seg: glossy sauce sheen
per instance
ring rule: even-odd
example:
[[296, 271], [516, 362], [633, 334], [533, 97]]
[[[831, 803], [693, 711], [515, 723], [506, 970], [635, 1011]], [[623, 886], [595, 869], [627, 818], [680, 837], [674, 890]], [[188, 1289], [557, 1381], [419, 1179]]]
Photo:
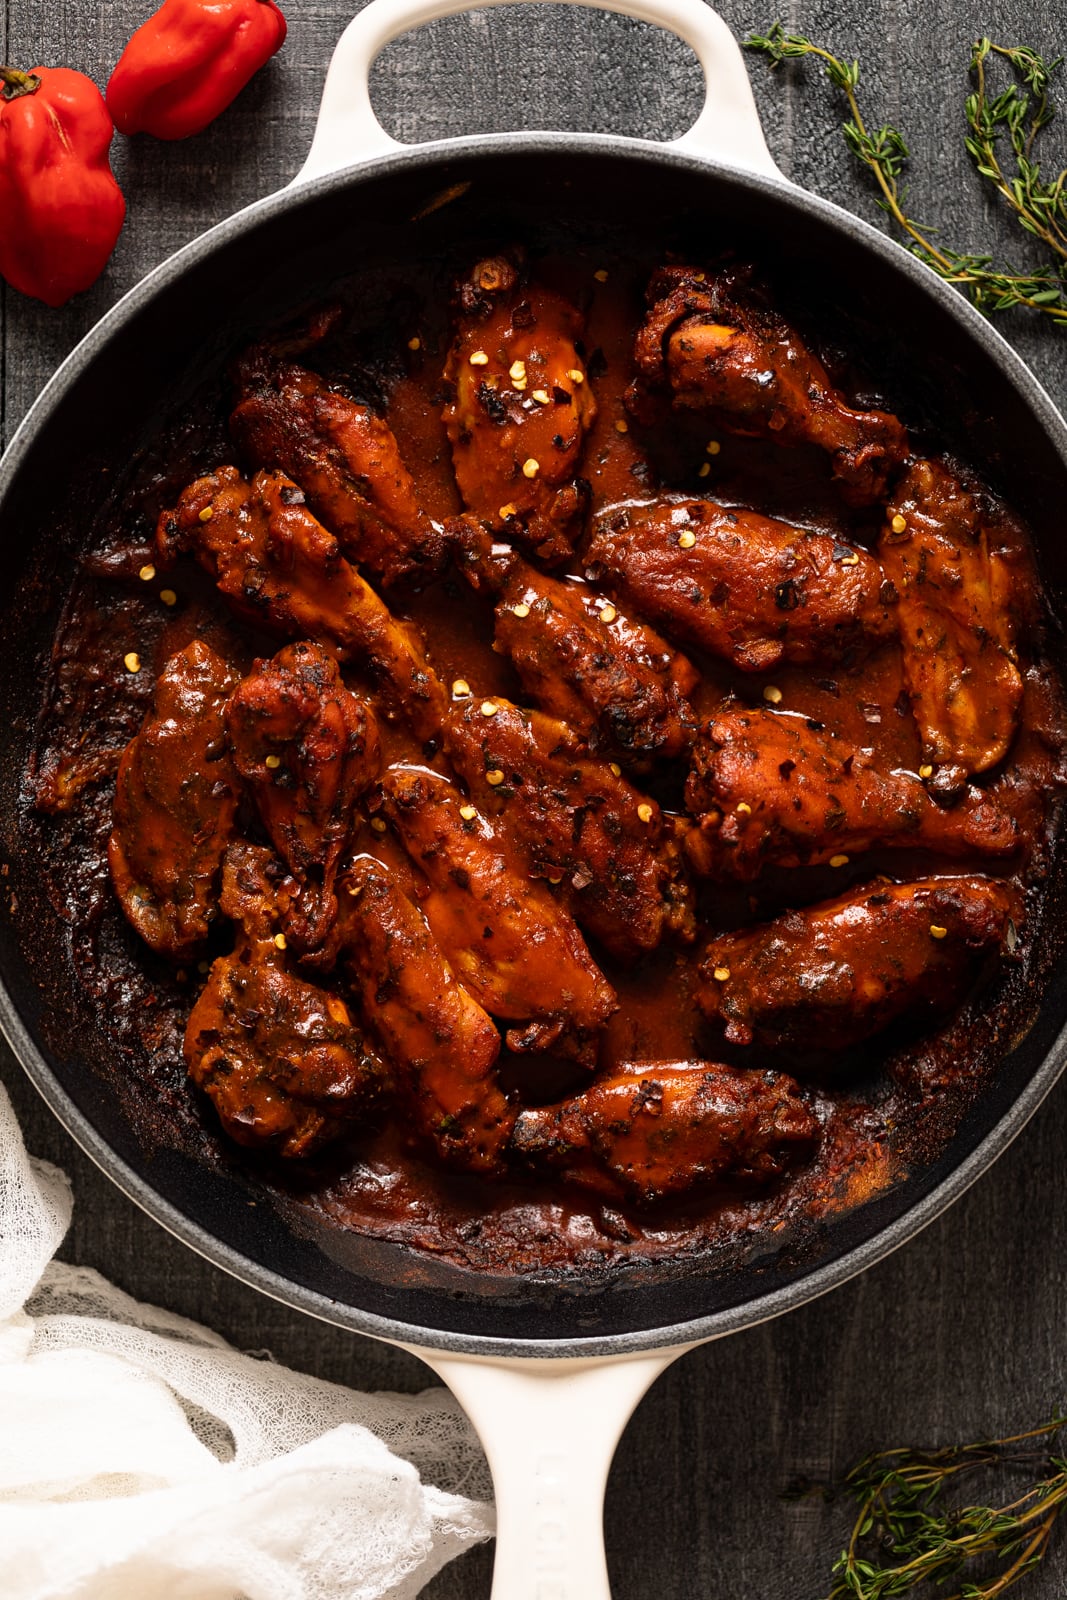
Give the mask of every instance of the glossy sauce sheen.
[[[1060, 781], [1063, 722], [1058, 688], [1040, 656], [1044, 614], [1027, 537], [1008, 517], [1006, 537], [1017, 578], [1025, 686], [1021, 726], [1007, 764], [981, 780], [1013, 815], [1027, 844], [1026, 908], [1017, 947], [985, 990], [934, 1032], [892, 1031], [833, 1062], [804, 1062], [757, 1045], [734, 1049], [703, 1019], [691, 993], [700, 952], [664, 948], [632, 969], [596, 954], [621, 1003], [603, 1036], [600, 1062], [702, 1058], [789, 1071], [807, 1087], [824, 1130], [818, 1157], [764, 1192], [724, 1184], [647, 1212], [611, 1205], [555, 1179], [522, 1175], [490, 1183], [434, 1168], [387, 1122], [293, 1171], [257, 1158], [254, 1167], [272, 1186], [344, 1227], [408, 1243], [483, 1270], [510, 1273], [697, 1253], [710, 1245], [782, 1235], [865, 1199], [940, 1149], [1020, 1027], [1027, 1010], [1029, 959], [1041, 926], [1040, 886], [1052, 860], [1052, 798]], [[94, 556], [76, 581], [57, 643], [32, 783], [49, 808], [29, 813], [27, 827], [37, 833], [54, 901], [69, 923], [72, 954], [83, 984], [107, 1013], [132, 1087], [133, 1115], [149, 1093], [158, 1102], [153, 1137], [186, 1144], [210, 1160], [235, 1159], [185, 1082], [180, 1033], [204, 979], [195, 966], [175, 972], [147, 954], [122, 920], [102, 865], [111, 818], [111, 785], [98, 779], [75, 791], [95, 760], [104, 773], [144, 717], [156, 675], [168, 657], [200, 634], [240, 672], [280, 643], [235, 622], [192, 561], [151, 580], [139, 578], [155, 516], [195, 474], [233, 460], [217, 384], [205, 392], [204, 409], [171, 431], [135, 473], [121, 509], [96, 532]], [[744, 506], [874, 548], [882, 513], [848, 509], [815, 452], [733, 437], [696, 416], [675, 417], [650, 469], [623, 404], [649, 267], [605, 257], [537, 260], [535, 275], [570, 296], [586, 315], [585, 349], [599, 410], [580, 471], [592, 486], [592, 511], [666, 491]], [[441, 373], [449, 343], [447, 278], [442, 267], [401, 278], [372, 334], [362, 326], [360, 285], [351, 294], [352, 319], [339, 341], [307, 359], [329, 375], [346, 372], [352, 349], [378, 352], [377, 387], [425, 512], [439, 521], [460, 511], [441, 414]], [[742, 708], [771, 703], [878, 751], [879, 766], [916, 771], [921, 759], [916, 727], [907, 709], [899, 647], [891, 640], [848, 669], [778, 665], [771, 673], [740, 673], [683, 645], [702, 675], [692, 703], [705, 718], [732, 692]], [[828, 899], [881, 873], [899, 879], [972, 871], [1009, 877], [1018, 865], [898, 850], [859, 856], [842, 868], [770, 869], [754, 884], [700, 887], [701, 920], [711, 932], [763, 923], [787, 907]], [[448, 573], [421, 593], [400, 587], [387, 595], [395, 612], [420, 624], [437, 674], [524, 703], [510, 664], [492, 650], [493, 603]], [[583, 1081], [565, 1064], [537, 1068], [503, 1057], [500, 1076], [533, 1102], [549, 1102]], [[362, 825], [352, 853], [376, 855], [410, 884], [411, 868], [397, 842]], [[426, 764], [428, 757], [400, 722], [380, 718], [385, 761]], [[667, 811], [680, 810], [688, 762], [663, 762], [648, 789]], [[122, 664], [131, 648], [141, 657], [138, 673]], [[67, 810], [54, 804], [66, 784], [71, 789]]]

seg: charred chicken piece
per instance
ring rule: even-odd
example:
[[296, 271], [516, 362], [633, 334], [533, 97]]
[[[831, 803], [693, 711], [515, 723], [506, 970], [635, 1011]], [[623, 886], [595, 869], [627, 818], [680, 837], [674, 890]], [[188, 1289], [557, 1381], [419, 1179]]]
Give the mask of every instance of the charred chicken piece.
[[241, 1145], [262, 1148], [289, 1159], [308, 1155], [373, 1110], [389, 1091], [388, 1072], [356, 1028], [342, 999], [292, 974], [274, 933], [278, 909], [272, 873], [277, 864], [269, 850], [239, 842], [231, 847], [224, 866], [222, 910], [238, 924], [234, 952], [214, 962], [206, 985], [188, 1020], [184, 1046], [189, 1075], [212, 1101], [227, 1134]]
[[504, 256], [480, 260], [456, 291], [455, 334], [443, 374], [452, 389], [442, 415], [451, 445], [455, 477], [465, 506], [488, 524], [529, 546], [545, 562], [556, 563], [572, 554], [589, 498], [589, 485], [578, 476], [584, 440], [596, 416], [596, 404], [577, 343], [582, 329], [578, 311], [558, 294], [524, 280], [518, 267]]
[[167, 662], [156, 684], [152, 711], [124, 752], [119, 764], [108, 858], [113, 886], [128, 920], [153, 951], [177, 961], [188, 959], [206, 939], [216, 910], [221, 861], [232, 836], [239, 785], [225, 739], [224, 706], [238, 679], [227, 664], [203, 642], [196, 640]]
[[662, 627], [669, 637], [697, 646], [745, 671], [766, 671], [783, 661], [800, 664], [836, 661], [869, 648], [893, 634], [895, 593], [873, 556], [823, 533], [806, 531], [742, 508], [726, 508], [704, 500], [664, 500], [616, 508], [602, 517], [585, 559], [586, 578], [624, 597], [641, 614]]
[[523, 709], [495, 695], [489, 702], [475, 699], [453, 708], [444, 739], [449, 758], [479, 808], [520, 853], [525, 868], [556, 886], [578, 924], [618, 959], [628, 963], [658, 947], [666, 935], [692, 940], [696, 929], [679, 852], [660, 809], [608, 763], [590, 753], [569, 727], [544, 713]]
[[593, 961], [576, 925], [542, 884], [533, 879], [499, 832], [443, 778], [422, 769], [395, 767], [386, 771], [382, 786], [386, 815], [392, 820], [411, 859], [426, 876], [430, 887], [422, 907], [432, 930], [463, 983], [488, 1013], [511, 1024], [504, 1037], [514, 1052], [549, 1051], [591, 1067], [595, 1061], [598, 1034], [616, 1007], [616, 996]]
[[648, 1204], [688, 1192], [727, 1177], [766, 1183], [809, 1155], [819, 1140], [819, 1125], [793, 1080], [784, 1075], [750, 1071], [700, 1060], [627, 1062], [618, 1066], [577, 1096], [560, 1104], [525, 1110], [518, 1117], [513, 1141], [515, 1149], [533, 1165], [558, 1169], [564, 1178], [613, 1199]]
[[226, 727], [236, 768], [250, 789], [268, 836], [301, 888], [286, 924], [287, 935], [304, 954], [323, 946], [336, 915], [334, 882], [340, 855], [353, 829], [355, 801], [381, 773], [381, 748], [376, 720], [370, 706], [345, 689], [336, 660], [316, 643], [304, 642], [287, 646], [270, 661], [259, 661], [232, 695], [226, 709]]
[[372, 411], [329, 386], [320, 376], [289, 359], [274, 345], [255, 345], [238, 361], [235, 372], [238, 399], [230, 419], [230, 431], [241, 453], [252, 467], [280, 470], [301, 486], [314, 513], [334, 533], [346, 555], [387, 585], [403, 578], [431, 575], [440, 565], [442, 542], [440, 531], [417, 505], [413, 481], [400, 456], [397, 441], [387, 424]]
[[343, 964], [362, 999], [363, 1011], [385, 1055], [395, 1068], [399, 1092], [410, 1109], [416, 1128], [447, 1166], [470, 1171], [494, 1171], [501, 1167], [516, 1114], [497, 1085], [493, 1069], [500, 1050], [500, 1035], [487, 1014], [462, 985], [435, 940], [421, 912], [402, 891], [389, 869], [370, 857], [360, 857], [345, 871], [339, 887], [339, 913]]
[[919, 777], [905, 771], [880, 770], [877, 754], [800, 716], [761, 710], [725, 712], [713, 719], [694, 749], [694, 765], [686, 785], [686, 805], [699, 820], [699, 829], [687, 836], [687, 850], [694, 865], [708, 876], [745, 881], [752, 879], [768, 864], [789, 867], [822, 863], [875, 848], [926, 848], [954, 858], [974, 854], [996, 857], [1010, 854], [1019, 843], [1015, 819], [973, 785], [951, 810], [942, 809], [930, 796]]
[[668, 394], [675, 409], [705, 411], [731, 432], [775, 439], [786, 445], [812, 444], [827, 454], [845, 498], [860, 506], [883, 499], [888, 482], [908, 456], [908, 438], [898, 418], [884, 411], [854, 409], [833, 385], [825, 369], [785, 320], [747, 284], [748, 273], [733, 268], [709, 274], [679, 264], [655, 272], [646, 295], [650, 309], [634, 343], [638, 378], [628, 400], [639, 417], [656, 393]]
[[622, 615], [613, 604], [582, 585], [541, 574], [508, 545], [494, 542], [491, 535], [471, 517], [451, 525], [459, 543], [461, 568], [474, 589], [497, 597], [495, 648], [510, 658], [526, 690], [546, 711], [568, 723], [596, 748], [643, 766], [654, 756], [675, 757], [688, 748], [695, 718], [687, 700], [700, 678], [693, 666], [650, 627]]
[[946, 766], [936, 780], [950, 793], [970, 774], [985, 772], [1004, 758], [1017, 728], [1023, 685], [1014, 649], [1013, 576], [1008, 558], [997, 546], [996, 531], [974, 495], [939, 461], [918, 461], [909, 468], [889, 506], [879, 551], [883, 567], [899, 593], [898, 620], [904, 656], [905, 679], [928, 761]]
[[772, 1047], [838, 1051], [870, 1037], [898, 1018], [920, 1012], [947, 1013], [960, 1003], [985, 962], [1003, 947], [1016, 907], [1011, 887], [983, 878], [961, 876], [899, 884], [882, 881], [807, 910], [788, 913], [767, 925], [713, 939], [702, 962], [697, 1000], [707, 1017], [724, 1023], [727, 1040], [744, 1045], [755, 1039]]
[[283, 636], [314, 639], [331, 647], [342, 661], [352, 661], [375, 683], [388, 716], [402, 716], [421, 740], [435, 737], [445, 708], [445, 694], [426, 658], [423, 644], [415, 628], [394, 618], [377, 594], [343, 557], [336, 539], [308, 512], [301, 489], [281, 472], [258, 472], [250, 483], [234, 468], [227, 465], [186, 487], [175, 509], [163, 512], [155, 534], [159, 561], [170, 562], [178, 552], [191, 551], [213, 578], [235, 612]]

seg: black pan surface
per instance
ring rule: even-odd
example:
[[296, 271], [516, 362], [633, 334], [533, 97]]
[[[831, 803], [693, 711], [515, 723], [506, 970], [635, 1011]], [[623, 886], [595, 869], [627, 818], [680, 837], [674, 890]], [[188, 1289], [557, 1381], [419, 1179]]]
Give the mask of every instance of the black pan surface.
[[[938, 1156], [879, 1198], [764, 1253], [681, 1261], [658, 1267], [518, 1280], [468, 1272], [388, 1243], [341, 1233], [285, 1206], [241, 1167], [210, 1163], [158, 1133], [144, 1087], [144, 1117], [125, 1083], [104, 1016], [93, 1013], [69, 963], [62, 924], [43, 889], [39, 863], [25, 840], [22, 784], [59, 609], [94, 518], [146, 445], [245, 340], [329, 291], [356, 267], [381, 265], [486, 239], [527, 238], [728, 244], [769, 264], [825, 326], [841, 325], [843, 343], [858, 347], [906, 415], [931, 418], [941, 444], [970, 460], [1030, 520], [1049, 604], [1057, 617], [1067, 611], [1067, 544], [1059, 531], [1067, 490], [1067, 428], [1037, 382], [998, 335], [934, 275], [857, 219], [789, 185], [717, 168], [662, 147], [590, 136], [508, 135], [406, 153], [272, 197], [221, 226], [165, 264], [113, 310], [71, 357], [34, 407], [0, 466], [0, 549], [7, 577], [0, 606], [0, 717], [9, 731], [0, 751], [0, 847], [7, 869], [0, 898], [0, 1022], [28, 1072], [68, 1129], [122, 1189], [186, 1243], [236, 1276], [300, 1309], [365, 1333], [465, 1352], [559, 1356], [657, 1348], [722, 1334], [779, 1314], [832, 1287], [900, 1245], [962, 1192], [1020, 1130], [1067, 1060], [1067, 885], [1053, 873], [1042, 950], [1013, 1044], [992, 1082]], [[1051, 645], [1062, 673], [1067, 655], [1058, 632]]]

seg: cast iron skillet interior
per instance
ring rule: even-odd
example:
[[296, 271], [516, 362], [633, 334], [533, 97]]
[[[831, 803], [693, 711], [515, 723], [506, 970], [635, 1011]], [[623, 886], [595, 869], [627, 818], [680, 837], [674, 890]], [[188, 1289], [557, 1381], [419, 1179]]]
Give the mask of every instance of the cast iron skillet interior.
[[[1067, 891], [1058, 870], [1048, 888], [1051, 910], [1030, 1017], [996, 1077], [938, 1158], [877, 1199], [764, 1257], [735, 1249], [728, 1258], [522, 1281], [473, 1274], [390, 1244], [339, 1233], [283, 1207], [239, 1164], [208, 1164], [151, 1136], [117, 1096], [105, 1016], [94, 1015], [69, 966], [62, 929], [21, 831], [22, 784], [59, 607], [98, 508], [135, 454], [242, 343], [298, 308], [321, 298], [356, 265], [396, 262], [420, 254], [540, 237], [734, 244], [786, 274], [823, 325], [839, 325], [906, 416], [934, 415], [943, 445], [956, 448], [1029, 519], [1052, 612], [1062, 614], [1067, 590], [1067, 547], [1060, 525], [1067, 496], [1067, 430], [1037, 385], [958, 296], [866, 227], [811, 196], [632, 141], [520, 135], [487, 144], [462, 141], [342, 174], [265, 202], [182, 252], [116, 308], [39, 402], [0, 469], [0, 557], [6, 577], [0, 609], [0, 719], [11, 732], [0, 753], [2, 852], [9, 864], [0, 913], [0, 1017], [23, 1064], [62, 1121], [121, 1187], [187, 1243], [239, 1277], [297, 1307], [357, 1329], [443, 1348], [556, 1355], [653, 1347], [732, 1330], [789, 1308], [851, 1275], [910, 1236], [968, 1184], [1021, 1127], [1064, 1065]], [[467, 192], [414, 221], [435, 195], [463, 182]], [[1057, 632], [1052, 646], [1062, 673], [1065, 653]]]

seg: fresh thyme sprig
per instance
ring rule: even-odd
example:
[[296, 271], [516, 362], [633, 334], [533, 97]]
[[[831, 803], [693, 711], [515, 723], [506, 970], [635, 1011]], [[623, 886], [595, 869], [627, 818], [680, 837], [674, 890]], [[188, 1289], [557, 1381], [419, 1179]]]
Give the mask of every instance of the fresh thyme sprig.
[[[1067, 1459], [1025, 1446], [1057, 1435], [1067, 1419], [1058, 1416], [1049, 1423], [1017, 1436], [926, 1453], [898, 1449], [868, 1456], [847, 1474], [844, 1487], [860, 1506], [849, 1544], [834, 1564], [835, 1583], [827, 1600], [889, 1600], [931, 1583], [943, 1600], [997, 1600], [1043, 1558], [1056, 1521], [1067, 1503]], [[952, 1508], [943, 1498], [966, 1475], [984, 1469], [997, 1472], [1026, 1467], [1044, 1474], [1024, 1494], [999, 1507], [974, 1505]], [[958, 1580], [951, 1593], [941, 1593], [949, 1578]], [[975, 1577], [975, 1562], [984, 1575]]]
[[[1067, 169], [1046, 182], [1033, 152], [1038, 134], [1054, 117], [1050, 82], [1061, 60], [1048, 63], [1030, 48], [1000, 46], [983, 37], [974, 44], [970, 66], [976, 86], [965, 102], [966, 146], [981, 177], [991, 183], [1009, 206], [1021, 228], [1041, 241], [1051, 259], [1030, 272], [996, 266], [991, 255], [960, 252], [933, 240], [928, 229], [907, 214], [900, 180], [911, 153], [900, 130], [889, 124], [869, 129], [858, 100], [859, 61], [846, 62], [801, 35], [789, 34], [776, 22], [766, 34], [749, 37], [745, 47], [766, 54], [772, 67], [786, 60], [812, 56], [820, 59], [829, 81], [845, 95], [849, 114], [842, 131], [850, 150], [871, 172], [879, 188], [879, 203], [909, 239], [912, 253], [961, 290], [986, 314], [1018, 306], [1032, 309], [1067, 328]], [[1014, 79], [991, 100], [988, 81], [991, 58], [999, 58], [1011, 68]], [[1006, 141], [1012, 155], [1006, 171], [1001, 155]]]

